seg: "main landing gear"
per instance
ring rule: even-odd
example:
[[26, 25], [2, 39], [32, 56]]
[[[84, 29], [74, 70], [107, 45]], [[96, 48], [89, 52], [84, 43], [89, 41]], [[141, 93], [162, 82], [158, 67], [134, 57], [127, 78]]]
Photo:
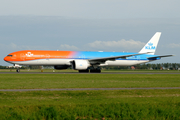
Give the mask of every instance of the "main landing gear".
[[89, 73], [89, 70], [87, 69], [85, 70], [79, 70], [79, 73]]
[[101, 73], [101, 70], [99, 69], [92, 69], [91, 68], [90, 73]]
[[101, 73], [101, 70], [99, 69], [89, 69], [91, 70], [85, 69], [87, 70], [79, 70], [79, 73], [90, 73], [88, 72], [93, 73]]

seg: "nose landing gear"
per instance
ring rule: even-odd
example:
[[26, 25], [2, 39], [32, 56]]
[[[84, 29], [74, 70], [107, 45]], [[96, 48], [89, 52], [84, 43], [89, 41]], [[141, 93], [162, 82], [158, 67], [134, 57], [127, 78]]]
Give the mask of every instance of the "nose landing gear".
[[20, 71], [20, 69], [16, 69], [16, 72], [19, 73]]

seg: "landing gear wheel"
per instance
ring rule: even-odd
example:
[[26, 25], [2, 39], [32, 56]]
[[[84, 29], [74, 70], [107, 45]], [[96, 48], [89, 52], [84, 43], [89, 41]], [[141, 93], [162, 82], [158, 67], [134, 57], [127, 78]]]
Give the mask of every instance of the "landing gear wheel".
[[91, 68], [90, 73], [101, 73], [101, 70], [99, 69], [92, 69]]
[[16, 72], [19, 73], [20, 71], [20, 69], [17, 69]]
[[79, 73], [89, 73], [89, 72], [88, 68], [87, 70], [79, 70]]

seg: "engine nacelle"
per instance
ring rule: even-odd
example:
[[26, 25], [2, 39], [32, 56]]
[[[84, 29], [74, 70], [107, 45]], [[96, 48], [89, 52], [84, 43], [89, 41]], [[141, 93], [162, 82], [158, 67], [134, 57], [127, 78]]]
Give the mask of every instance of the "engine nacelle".
[[59, 70], [66, 69], [70, 66], [66, 65], [57, 65], [53, 67], [55, 68], [53, 69]]
[[72, 63], [72, 65], [73, 69], [78, 70], [86, 70], [90, 65], [89, 61], [85, 60], [74, 60]]

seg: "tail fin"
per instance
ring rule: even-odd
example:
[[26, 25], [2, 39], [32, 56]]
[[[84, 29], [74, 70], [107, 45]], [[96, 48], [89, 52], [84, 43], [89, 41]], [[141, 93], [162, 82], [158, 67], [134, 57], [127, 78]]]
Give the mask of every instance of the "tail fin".
[[161, 32], [156, 32], [154, 35], [149, 41], [141, 50], [139, 53], [147, 53], [150, 52], [148, 53], [154, 55], [159, 41], [161, 34]]

